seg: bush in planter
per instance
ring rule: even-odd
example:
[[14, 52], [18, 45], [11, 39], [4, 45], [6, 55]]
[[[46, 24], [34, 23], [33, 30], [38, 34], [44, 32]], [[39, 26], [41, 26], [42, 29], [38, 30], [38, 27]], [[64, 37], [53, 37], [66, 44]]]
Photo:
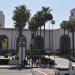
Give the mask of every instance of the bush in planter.
[[54, 60], [49, 59], [49, 63], [50, 65], [54, 65], [54, 63], [55, 65]]
[[3, 56], [6, 58], [8, 58], [8, 55]]
[[41, 63], [44, 64], [54, 65], [54, 60], [52, 60], [49, 58], [42, 57], [41, 59]]
[[18, 60], [19, 59], [17, 55], [15, 55], [15, 60]]

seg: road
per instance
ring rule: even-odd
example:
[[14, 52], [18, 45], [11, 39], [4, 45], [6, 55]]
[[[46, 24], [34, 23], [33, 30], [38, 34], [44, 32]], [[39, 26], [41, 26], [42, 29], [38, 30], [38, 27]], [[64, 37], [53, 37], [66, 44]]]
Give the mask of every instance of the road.
[[29, 69], [20, 69], [22, 70], [14, 69], [0, 69], [0, 75], [32, 75], [32, 71]]

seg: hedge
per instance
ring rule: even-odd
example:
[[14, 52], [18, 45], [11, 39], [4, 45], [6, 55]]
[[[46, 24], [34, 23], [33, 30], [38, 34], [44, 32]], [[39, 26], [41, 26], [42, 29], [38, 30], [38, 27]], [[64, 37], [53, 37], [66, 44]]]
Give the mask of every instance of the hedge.
[[42, 57], [41, 60], [42, 65], [43, 64], [47, 64], [54, 65], [54, 60], [52, 60], [49, 58]]
[[0, 65], [8, 65], [10, 59], [0, 59]]

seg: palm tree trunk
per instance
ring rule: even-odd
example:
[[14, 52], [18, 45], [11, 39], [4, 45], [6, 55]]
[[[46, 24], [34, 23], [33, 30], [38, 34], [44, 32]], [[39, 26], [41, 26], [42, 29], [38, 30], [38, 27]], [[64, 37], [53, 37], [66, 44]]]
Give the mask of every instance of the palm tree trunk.
[[64, 36], [65, 34], [65, 29], [64, 31]]
[[45, 47], [45, 22], [44, 24], [44, 49]]
[[41, 35], [41, 25], [40, 27], [40, 37]]
[[[64, 46], [64, 54], [65, 56], [65, 51], [66, 49]], [[65, 28], [64, 30], [64, 37], [65, 35]], [[64, 45], [65, 46], [65, 42]]]
[[36, 29], [34, 32], [35, 38], [36, 36]]
[[37, 37], [38, 35], [38, 28], [37, 30]]
[[72, 33], [72, 43], [73, 55], [74, 57], [74, 30]]
[[22, 36], [23, 34], [23, 29], [19, 29], [18, 32], [18, 36]]
[[69, 35], [69, 29], [68, 31], [68, 37]]

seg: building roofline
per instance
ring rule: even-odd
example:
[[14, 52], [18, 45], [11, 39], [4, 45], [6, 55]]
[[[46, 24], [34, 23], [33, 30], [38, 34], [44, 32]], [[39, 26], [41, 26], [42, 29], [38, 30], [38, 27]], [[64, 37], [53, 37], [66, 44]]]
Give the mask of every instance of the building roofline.
[[[0, 30], [17, 30], [14, 28], [0, 28]], [[54, 31], [56, 30], [60, 30], [62, 28], [57, 28], [59, 29], [53, 29]], [[52, 29], [45, 29], [47, 31], [51, 31]], [[26, 28], [22, 29], [25, 31], [26, 30], [28, 31], [29, 29], [24, 29]], [[43, 32], [45, 30], [43, 29], [42, 29]]]

